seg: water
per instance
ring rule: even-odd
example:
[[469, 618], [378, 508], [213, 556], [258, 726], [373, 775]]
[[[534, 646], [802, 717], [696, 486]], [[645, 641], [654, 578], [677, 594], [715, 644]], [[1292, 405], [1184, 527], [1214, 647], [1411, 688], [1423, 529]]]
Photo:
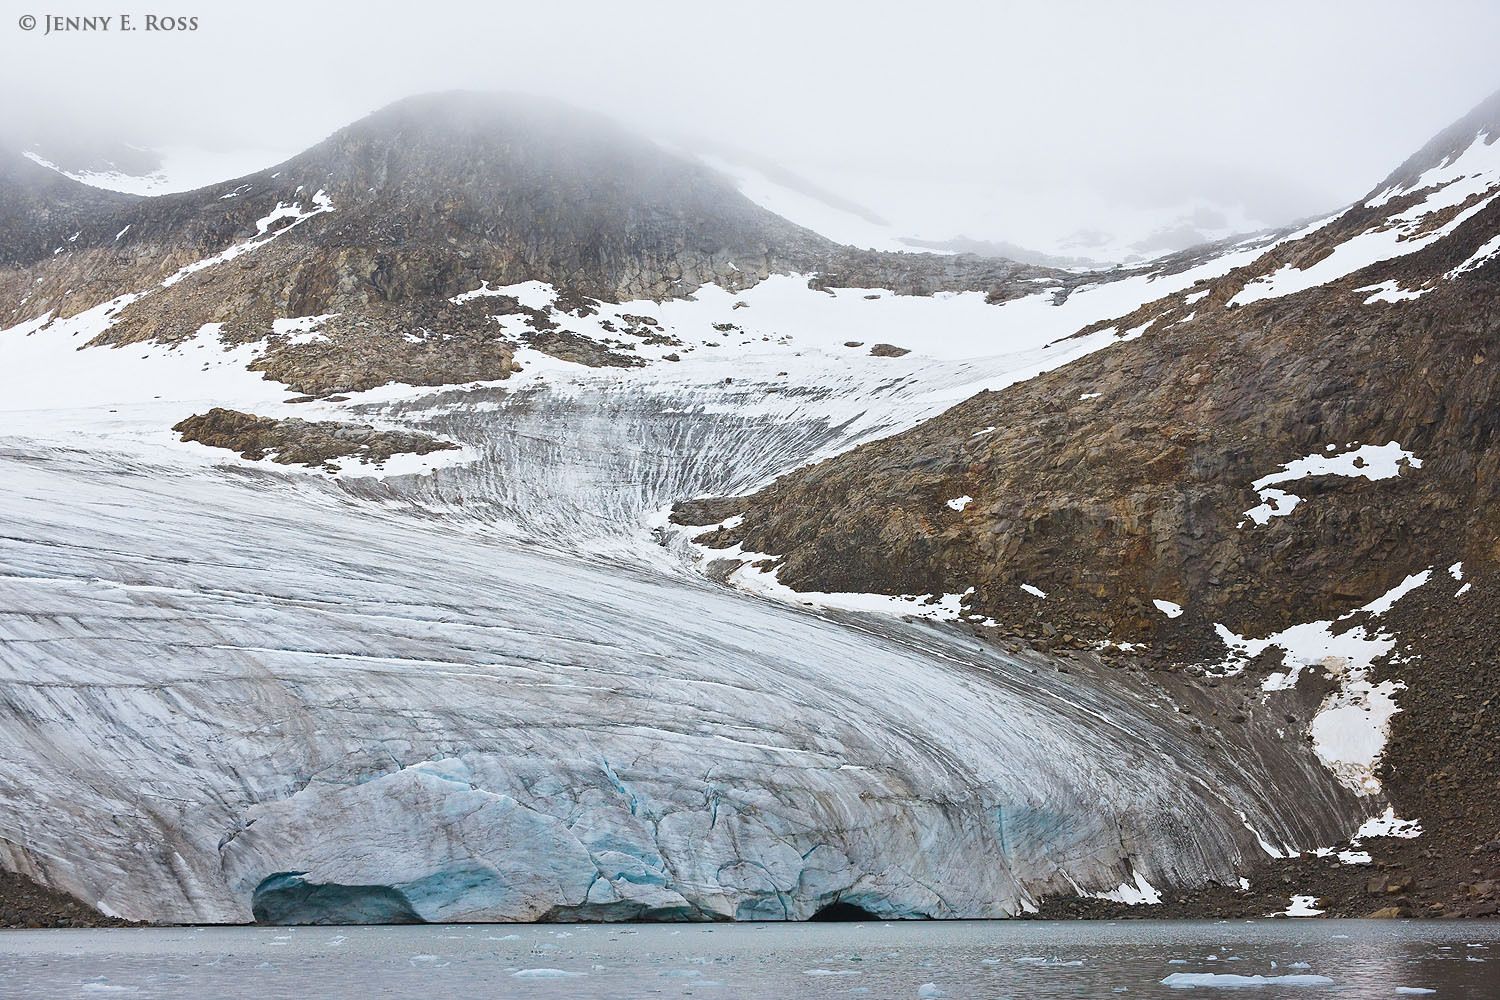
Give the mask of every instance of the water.
[[623, 998], [649, 997], [800, 998], [866, 996], [878, 998], [1024, 998], [1218, 995], [1221, 988], [1173, 989], [1160, 982], [1173, 974], [1328, 977], [1332, 985], [1292, 986], [1275, 982], [1250, 991], [1255, 998], [1400, 996], [1399, 988], [1429, 989], [1442, 998], [1500, 996], [1500, 924], [1270, 920], [1258, 922], [998, 922], [676, 925], [433, 925], [405, 927], [242, 927], [0, 932], [0, 997], [33, 1000], [103, 996], [166, 998], [332, 998], [412, 997]]

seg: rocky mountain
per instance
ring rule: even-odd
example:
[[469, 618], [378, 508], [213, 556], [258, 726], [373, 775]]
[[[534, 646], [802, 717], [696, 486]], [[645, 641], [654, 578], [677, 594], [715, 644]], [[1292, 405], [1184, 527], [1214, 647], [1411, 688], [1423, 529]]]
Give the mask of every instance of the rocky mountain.
[[[113, 197], [12, 157], [14, 173], [0, 197], [16, 204], [0, 233], [16, 260], [0, 280], [9, 324], [45, 311], [68, 317], [115, 300], [108, 343], [183, 342], [210, 325], [229, 343], [259, 342], [281, 317], [325, 316], [316, 343], [272, 343], [259, 360], [266, 373], [307, 393], [322, 395], [396, 382], [434, 385], [507, 375], [508, 343], [473, 300], [453, 301], [483, 279], [501, 286], [540, 280], [587, 299], [681, 298], [708, 282], [733, 291], [776, 273], [817, 272], [824, 281], [919, 291], [974, 288], [1004, 300], [1055, 272], [980, 258], [882, 254], [839, 247], [752, 204], [716, 173], [592, 116], [543, 101], [477, 94], [448, 94], [400, 101], [275, 168], [198, 191], [149, 199]], [[462, 351], [443, 345], [456, 336], [467, 345]]]
[[[1361, 854], [1468, 850], [1488, 809], [1412, 790], [1411, 751], [1382, 753], [1385, 721], [1450, 710], [1470, 769], [1485, 767], [1488, 704], [1455, 704], [1464, 661], [1483, 672], [1489, 551], [1483, 538], [1488, 181], [1473, 162], [1494, 147], [1458, 135], [1337, 219], [1193, 249], [1138, 267], [1081, 273], [963, 254], [888, 253], [843, 246], [760, 208], [709, 168], [563, 106], [496, 95], [441, 95], [400, 101], [266, 172], [149, 199], [97, 192], [19, 156], [1, 179], [0, 356], [0, 560], [0, 729], [0, 893], [63, 913], [62, 892], [116, 920], [237, 922], [596, 919], [805, 919], [833, 907], [885, 917], [1013, 916], [1063, 907], [1271, 914], [1321, 884], [1347, 913], [1369, 910]], [[1438, 682], [1415, 683], [1407, 620], [1452, 620]]]
[[73, 240], [93, 220], [131, 204], [128, 197], [84, 186], [29, 160], [16, 149], [8, 149], [0, 142], [0, 263], [9, 269], [35, 263], [55, 253], [57, 242]]
[[[1497, 610], [1489, 585], [1500, 539], [1495, 368], [1500, 294], [1500, 101], [1499, 94], [1439, 135], [1350, 209], [1274, 242], [1252, 261], [1100, 324], [1129, 341], [1000, 392], [982, 392], [928, 422], [779, 479], [754, 496], [679, 507], [680, 520], [727, 523], [702, 544], [757, 553], [753, 567], [796, 591], [963, 595], [964, 616], [984, 635], [1035, 648], [1103, 648], [1263, 694], [1254, 710], [1281, 714], [1361, 787], [1390, 782], [1399, 814], [1423, 818], [1451, 858], [1482, 850], [1500, 834], [1500, 805], [1492, 794], [1500, 760], [1480, 736], [1496, 730], [1487, 647]], [[1435, 902], [1463, 910], [1467, 872], [1447, 872]], [[1341, 744], [1380, 740], [1396, 712], [1385, 756]], [[1383, 604], [1410, 590], [1388, 619]]]

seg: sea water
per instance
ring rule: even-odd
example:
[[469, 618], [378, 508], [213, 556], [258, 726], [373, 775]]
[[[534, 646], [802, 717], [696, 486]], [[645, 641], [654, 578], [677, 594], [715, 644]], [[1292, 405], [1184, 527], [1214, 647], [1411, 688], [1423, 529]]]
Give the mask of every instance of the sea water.
[[478, 998], [683, 997], [718, 998], [1002, 998], [1225, 995], [1271, 997], [1500, 997], [1500, 923], [1269, 920], [1226, 922], [905, 922], [646, 925], [435, 925], [376, 927], [204, 927], [0, 932], [0, 997], [34, 1000], [104, 996], [152, 998]]

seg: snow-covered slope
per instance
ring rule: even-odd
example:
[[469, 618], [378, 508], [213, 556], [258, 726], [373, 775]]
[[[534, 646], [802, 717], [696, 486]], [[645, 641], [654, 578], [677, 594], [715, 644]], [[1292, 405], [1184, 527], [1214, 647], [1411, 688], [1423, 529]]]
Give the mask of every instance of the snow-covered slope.
[[48, 158], [46, 150], [28, 150], [23, 154], [33, 162], [89, 186], [123, 193], [150, 196], [192, 191], [236, 177], [241, 177], [283, 161], [297, 150], [240, 149], [216, 150], [185, 146], [168, 146], [160, 149], [139, 151], [152, 163], [149, 168], [135, 172], [113, 165], [82, 166], [71, 169]]
[[917, 249], [902, 239], [902, 234], [880, 218], [849, 204], [838, 204], [805, 187], [794, 187], [745, 162], [711, 154], [701, 154], [700, 158], [710, 167], [730, 178], [747, 198], [778, 215], [839, 243], [864, 249], [891, 252], [913, 252]]

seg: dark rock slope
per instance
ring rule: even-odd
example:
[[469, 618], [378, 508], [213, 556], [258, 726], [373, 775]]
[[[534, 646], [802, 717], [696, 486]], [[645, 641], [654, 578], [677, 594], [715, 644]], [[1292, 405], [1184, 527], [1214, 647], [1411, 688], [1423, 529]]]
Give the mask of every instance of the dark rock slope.
[[85, 927], [102, 927], [129, 926], [130, 922], [107, 916], [72, 896], [40, 885], [26, 876], [13, 872], [0, 870], [0, 928]]
[[[1226, 658], [1217, 622], [1251, 638], [1315, 619], [1333, 619], [1376, 598], [1412, 574], [1431, 567], [1444, 586], [1420, 589], [1390, 620], [1401, 624], [1399, 658], [1376, 664], [1376, 679], [1415, 655], [1383, 767], [1397, 811], [1426, 820], [1430, 838], [1400, 846], [1418, 884], [1428, 880], [1427, 912], [1466, 912], [1492, 898], [1500, 815], [1493, 645], [1500, 614], [1489, 586], [1500, 549], [1500, 256], [1499, 187], [1439, 173], [1465, 149], [1489, 158], [1500, 135], [1499, 94], [1437, 138], [1345, 214], [1299, 238], [1281, 241], [1248, 266], [1109, 323], [1139, 337], [998, 393], [982, 393], [923, 425], [783, 477], [755, 496], [680, 506], [677, 521], [704, 524], [741, 516], [700, 541], [772, 555], [781, 582], [801, 590], [928, 594], [972, 592], [965, 607], [995, 624], [976, 630], [995, 639], [1051, 647], [1133, 642], [1156, 667], [1198, 671]], [[1301, 502], [1258, 525], [1246, 512], [1263, 502], [1252, 483], [1305, 456], [1393, 442], [1417, 458], [1386, 479], [1317, 474], [1283, 486]], [[1336, 268], [1379, 239], [1396, 248], [1374, 265]], [[1237, 682], [1251, 686], [1281, 660], [1274, 647]], [[1457, 598], [1444, 569], [1460, 561], [1473, 588]], [[1163, 614], [1155, 599], [1183, 606], [1178, 618]], [[1320, 273], [1334, 278], [1298, 289]]]

